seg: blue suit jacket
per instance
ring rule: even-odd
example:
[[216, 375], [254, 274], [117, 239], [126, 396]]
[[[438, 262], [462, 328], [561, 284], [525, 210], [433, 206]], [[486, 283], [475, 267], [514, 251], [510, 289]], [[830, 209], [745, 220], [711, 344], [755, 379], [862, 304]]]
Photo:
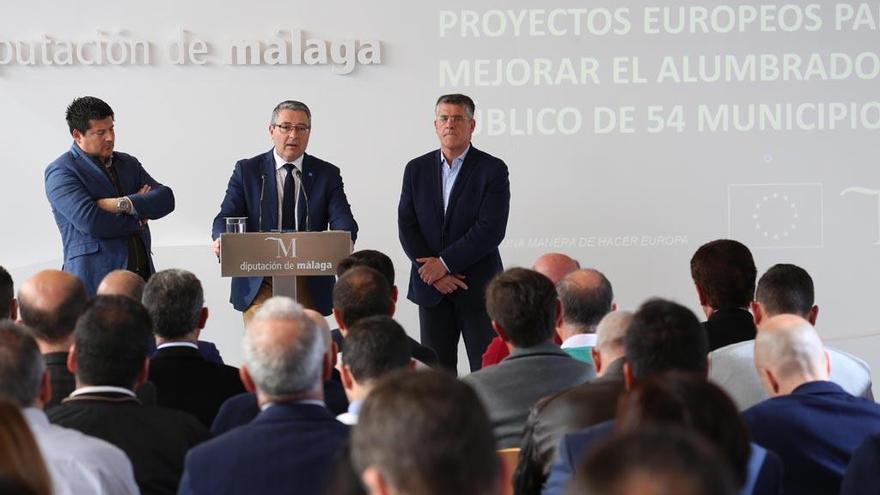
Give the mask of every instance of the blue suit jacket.
[[[266, 153], [251, 158], [238, 161], [230, 178], [220, 211], [213, 221], [212, 238], [216, 239], [225, 229], [225, 217], [247, 217], [247, 231], [252, 232], [278, 230], [278, 201], [276, 171], [273, 149]], [[297, 224], [304, 227], [306, 223], [305, 197], [308, 196], [309, 226], [311, 231], [342, 230], [351, 232], [352, 240], [356, 239], [358, 228], [345, 194], [339, 168], [305, 153], [302, 165], [302, 187], [306, 194], [300, 194], [297, 209]], [[237, 310], [242, 311], [248, 307], [255, 298], [263, 277], [236, 277], [232, 279], [230, 301]], [[332, 288], [335, 281], [334, 277], [307, 277], [307, 285], [318, 310], [327, 316], [332, 310]]]
[[876, 495], [880, 486], [880, 449], [880, 435], [876, 434], [868, 437], [853, 454], [843, 479], [841, 490], [841, 495]]
[[408, 298], [417, 304], [430, 307], [439, 303], [444, 295], [423, 282], [418, 274], [419, 265], [415, 260], [422, 257], [442, 257], [451, 273], [464, 274], [469, 290], [458, 290], [447, 296], [456, 303], [474, 306], [483, 305], [485, 285], [503, 269], [498, 247], [505, 235], [509, 209], [510, 193], [507, 167], [503, 161], [471, 146], [455, 181], [445, 213], [443, 208], [441, 151], [436, 150], [414, 159], [406, 165], [398, 211], [399, 237], [404, 250], [412, 262]]
[[[45, 171], [45, 189], [63, 244], [63, 270], [78, 276], [84, 282], [88, 295], [94, 295], [100, 282], [106, 274], [113, 270], [126, 268], [128, 259], [128, 237], [132, 234], [139, 235], [149, 256], [151, 250], [151, 239], [148, 225], [141, 226], [139, 219], [159, 219], [174, 210], [174, 198], [172, 190], [154, 180], [144, 169], [137, 159], [125, 153], [114, 152], [112, 159], [124, 194], [130, 198], [136, 211], [136, 215], [117, 214], [104, 211], [97, 206], [96, 199], [117, 198], [117, 192], [106, 173], [74, 143], [68, 151], [49, 164]], [[145, 194], [135, 194], [145, 184], [151, 185], [151, 191]], [[151, 273], [155, 271], [151, 258], [149, 264]]]
[[348, 427], [337, 421], [326, 408], [313, 404], [279, 403], [261, 412], [253, 422], [224, 434], [193, 449], [186, 456], [184, 472], [178, 493], [199, 495], [281, 493], [322, 494], [332, 470], [348, 439]]
[[783, 483], [785, 493], [800, 494], [836, 494], [840, 491], [842, 477], [852, 454], [859, 445], [871, 434], [880, 433], [880, 405], [847, 393], [838, 385], [825, 381], [816, 381], [803, 384], [788, 395], [768, 399], [744, 411], [743, 416], [756, 443], [777, 453], [785, 466]]

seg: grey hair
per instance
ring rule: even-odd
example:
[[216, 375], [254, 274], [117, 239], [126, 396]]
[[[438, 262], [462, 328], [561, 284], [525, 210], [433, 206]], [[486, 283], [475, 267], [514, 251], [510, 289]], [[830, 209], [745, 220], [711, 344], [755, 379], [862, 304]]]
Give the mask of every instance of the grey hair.
[[271, 118], [270, 125], [274, 126], [277, 122], [277, 118], [281, 111], [286, 110], [300, 111], [305, 113], [309, 121], [309, 125], [311, 125], [311, 113], [309, 107], [305, 104], [301, 102], [293, 100], [285, 100], [278, 104], [273, 110]]
[[469, 97], [462, 94], [447, 94], [439, 97], [435, 105], [435, 115], [440, 104], [450, 104], [464, 107], [466, 115], [470, 119], [474, 119], [475, 107], [475, 102]]
[[629, 326], [633, 319], [634, 313], [630, 311], [620, 310], [610, 312], [602, 318], [596, 328], [597, 340], [595, 347], [600, 350], [606, 347], [623, 350], [624, 346], [625, 336]]
[[[302, 306], [289, 298], [278, 296], [269, 299], [258, 309], [244, 336], [244, 362], [256, 386], [262, 393], [274, 397], [280, 397], [298, 395], [309, 391], [319, 385], [321, 380], [321, 364], [326, 348], [320, 329], [316, 323], [306, 315]], [[289, 333], [282, 335], [267, 335], [263, 322], [288, 322], [291, 327]]]
[[45, 362], [36, 342], [29, 334], [25, 327], [8, 320], [0, 321], [0, 396], [12, 401], [21, 407], [29, 407], [33, 405], [38, 396], [43, 375], [45, 371]]

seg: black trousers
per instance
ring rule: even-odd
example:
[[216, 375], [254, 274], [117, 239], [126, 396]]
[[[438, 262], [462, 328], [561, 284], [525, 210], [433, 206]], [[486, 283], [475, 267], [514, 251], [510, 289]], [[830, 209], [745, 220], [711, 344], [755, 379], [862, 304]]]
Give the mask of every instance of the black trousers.
[[471, 372], [481, 369], [481, 358], [486, 349], [494, 336], [494, 332], [491, 326], [491, 322], [484, 306], [476, 308], [459, 306], [454, 304], [447, 298], [443, 298], [440, 303], [432, 307], [419, 306], [420, 328], [420, 335], [422, 344], [434, 349], [438, 356], [440, 365], [457, 373], [457, 364], [459, 336], [463, 336]]

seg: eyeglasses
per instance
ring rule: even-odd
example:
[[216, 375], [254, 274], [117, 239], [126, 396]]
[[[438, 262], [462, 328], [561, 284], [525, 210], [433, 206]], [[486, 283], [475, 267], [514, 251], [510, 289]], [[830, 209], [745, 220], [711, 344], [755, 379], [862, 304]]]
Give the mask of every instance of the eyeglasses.
[[305, 134], [310, 132], [310, 126], [302, 125], [280, 124], [274, 124], [273, 127], [279, 130], [284, 134], [291, 134], [292, 132], [296, 134]]
[[466, 116], [458, 115], [441, 115], [437, 117], [437, 121], [444, 124], [450, 121], [454, 124], [458, 124], [470, 120], [470, 118]]

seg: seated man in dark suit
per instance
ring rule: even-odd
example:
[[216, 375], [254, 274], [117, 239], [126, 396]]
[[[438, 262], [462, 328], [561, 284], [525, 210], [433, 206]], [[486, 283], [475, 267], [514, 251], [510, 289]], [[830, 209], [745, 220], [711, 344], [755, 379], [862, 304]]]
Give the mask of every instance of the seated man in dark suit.
[[841, 488], [841, 495], [876, 495], [878, 486], [880, 486], [880, 434], [873, 434], [868, 437], [853, 453], [850, 461], [846, 469]]
[[764, 386], [771, 398], [744, 411], [743, 416], [750, 429], [755, 442], [777, 453], [785, 466], [783, 479], [784, 493], [803, 494], [809, 493], [834, 494], [839, 493], [842, 478], [851, 454], [869, 435], [880, 433], [880, 405], [845, 392], [840, 386], [829, 381], [830, 367], [828, 356], [812, 325], [801, 317], [793, 315], [780, 315], [769, 319], [761, 325], [755, 343], [755, 364]]
[[49, 420], [56, 424], [76, 429], [114, 444], [127, 454], [133, 465], [135, 477], [142, 494], [176, 494], [183, 467], [184, 456], [189, 449], [210, 437], [210, 433], [196, 418], [181, 412], [163, 408], [142, 406], [132, 390], [136, 385], [145, 381], [148, 369], [147, 343], [152, 327], [149, 315], [140, 303], [121, 296], [98, 296], [88, 304], [77, 323], [68, 364], [76, 376], [77, 389], [57, 407], [49, 412]]
[[221, 404], [231, 396], [245, 392], [236, 368], [207, 361], [200, 353], [196, 343], [208, 317], [208, 310], [204, 305], [204, 296], [201, 283], [192, 273], [176, 268], [155, 273], [144, 288], [143, 302], [152, 319], [157, 349], [150, 361], [149, 379], [156, 387], [157, 405], [187, 412], [197, 417], [206, 427], [210, 427]]
[[752, 254], [746, 246], [734, 240], [721, 239], [704, 244], [696, 251], [691, 260], [691, 274], [695, 284], [700, 303], [708, 319], [703, 325], [708, 337], [709, 351], [735, 343], [755, 339], [755, 325], [749, 308], [754, 296], [757, 273]]
[[17, 303], [15, 297], [13, 279], [6, 269], [0, 266], [0, 319], [10, 319], [14, 321], [17, 319]]
[[512, 268], [495, 277], [489, 284], [486, 291], [486, 304], [493, 328], [511, 349], [511, 354], [499, 364], [471, 373], [462, 380], [474, 388], [488, 411], [500, 449], [520, 446], [529, 411], [540, 398], [583, 383], [596, 376], [592, 367], [571, 357], [552, 341], [556, 325], [562, 317], [562, 310], [553, 283], [545, 276], [535, 271], [522, 268]]
[[597, 379], [542, 399], [532, 408], [525, 428], [520, 458], [515, 477], [517, 494], [539, 493], [547, 477], [559, 443], [564, 434], [576, 431], [614, 418], [618, 399], [624, 390], [622, 369], [624, 360], [624, 338], [634, 313], [626, 311], [614, 311], [606, 315], [600, 322], [596, 330], [597, 341], [592, 350], [592, 361], [597, 374]]
[[412, 373], [398, 373], [380, 382], [365, 401], [358, 424], [352, 435], [352, 460], [370, 495], [394, 494], [403, 495], [479, 495], [499, 493], [500, 481], [499, 462], [487, 414], [472, 389], [448, 374], [430, 370], [423, 370]]
[[[694, 314], [687, 308], [675, 303], [659, 299], [653, 299], [644, 303], [636, 312], [624, 338], [625, 360], [622, 369], [625, 389], [629, 390], [640, 380], [669, 371], [681, 371], [705, 376], [708, 370], [706, 333]], [[575, 469], [591, 450], [613, 431], [614, 421], [608, 421], [573, 433], [566, 434], [559, 445], [557, 460], [553, 465], [542, 494], [559, 495], [564, 493]]]
[[179, 494], [246, 494], [287, 492], [307, 495], [312, 494], [321, 495], [328, 482], [328, 474], [348, 440], [348, 428], [336, 419], [323, 403], [322, 383], [329, 377], [332, 366], [320, 329], [304, 312], [302, 306], [287, 297], [273, 297], [264, 302], [256, 312], [246, 330], [244, 342], [244, 361], [241, 374], [246, 387], [256, 392], [262, 411], [251, 423], [228, 432], [193, 449], [186, 457], [186, 466]]
[[[349, 314], [356, 313], [366, 314], [368, 312], [373, 312], [369, 316], [382, 314], [393, 317], [398, 299], [398, 289], [395, 283], [395, 272], [391, 259], [383, 253], [373, 250], [362, 250], [353, 253], [338, 264], [337, 269], [337, 276], [341, 279], [347, 271], [353, 268], [363, 266], [374, 269], [384, 277], [390, 287], [390, 293], [391, 309], [383, 309], [380, 314], [378, 305], [371, 311], [367, 308], [361, 309], [354, 307], [349, 308]], [[411, 348], [412, 356], [417, 362], [430, 366], [436, 366], [438, 362], [437, 353], [432, 349], [423, 345], [414, 339], [408, 337]], [[338, 317], [339, 328], [333, 330], [332, 335], [335, 344], [341, 352], [344, 340], [343, 327], [344, 323], [339, 323]], [[334, 307], [342, 311], [344, 305], [356, 305], [357, 301], [338, 301], [334, 300]], [[365, 299], [364, 304], [369, 303]], [[381, 306], [385, 308], [387, 304]]]

